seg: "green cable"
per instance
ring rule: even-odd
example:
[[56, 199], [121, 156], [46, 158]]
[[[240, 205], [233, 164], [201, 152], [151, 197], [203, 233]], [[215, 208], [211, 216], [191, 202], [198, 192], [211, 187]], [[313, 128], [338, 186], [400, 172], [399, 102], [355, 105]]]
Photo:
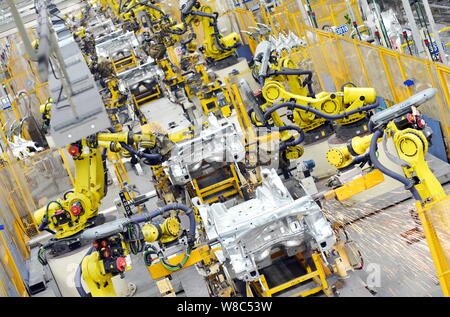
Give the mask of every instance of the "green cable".
[[40, 248], [38, 252], [38, 261], [39, 261], [42, 266], [43, 264], [43, 266], [47, 264], [47, 261], [41, 256], [45, 253], [45, 249], [44, 248]]
[[345, 90], [344, 89], [344, 87], [346, 87], [348, 85], [353, 85], [351, 86], [355, 87], [357, 86], [353, 83], [351, 82], [348, 82], [344, 83], [341, 87], [341, 91]]
[[53, 200], [51, 201], [47, 204], [46, 209], [45, 220], [47, 220], [48, 222], [49, 217], [48, 212], [49, 214], [49, 206], [53, 203], [54, 203], [58, 204], [61, 208], [61, 209], [65, 210], [61, 204], [60, 202]]
[[185, 255], [182, 261], [176, 265], [173, 265], [164, 261], [166, 260], [163, 257], [161, 261], [161, 262], [164, 268], [165, 268], [170, 271], [176, 271], [182, 268], [185, 264], [189, 258], [190, 256], [191, 251], [191, 247], [188, 247], [186, 251]]
[[[134, 247], [134, 242], [131, 242], [129, 243], [131, 251], [135, 256], [138, 253], [136, 249]], [[131, 238], [131, 225], [128, 225], [128, 229], [127, 229], [130, 240]]]
[[151, 264], [151, 260], [152, 259], [148, 260], [148, 255], [151, 254], [157, 254], [156, 250], [154, 250], [150, 245], [149, 248], [150, 249], [152, 250], [147, 250], [143, 253], [144, 261], [146, 265], [146, 266], [150, 266]]

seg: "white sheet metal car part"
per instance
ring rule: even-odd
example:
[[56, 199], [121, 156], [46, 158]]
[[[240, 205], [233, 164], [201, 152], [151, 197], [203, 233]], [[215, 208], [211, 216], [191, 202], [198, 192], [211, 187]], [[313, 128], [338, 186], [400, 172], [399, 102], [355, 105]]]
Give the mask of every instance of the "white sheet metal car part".
[[259, 277], [258, 268], [264, 267], [263, 262], [270, 265], [271, 261], [270, 256], [276, 249], [283, 249], [290, 255], [311, 250], [329, 250], [336, 242], [333, 230], [317, 204], [309, 195], [294, 200], [291, 195], [274, 169], [263, 169], [262, 174], [264, 181], [256, 190], [256, 197], [230, 208], [222, 203], [207, 204], [203, 205], [197, 197], [193, 199], [194, 205], [198, 208], [205, 227], [207, 238], [211, 240], [218, 240], [229, 263], [236, 278], [246, 281], [253, 281]]

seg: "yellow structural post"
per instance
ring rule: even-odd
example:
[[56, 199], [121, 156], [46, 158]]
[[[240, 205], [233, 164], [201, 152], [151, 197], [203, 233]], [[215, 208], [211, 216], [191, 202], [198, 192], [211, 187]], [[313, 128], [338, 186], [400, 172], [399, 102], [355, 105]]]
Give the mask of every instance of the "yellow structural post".
[[[446, 255], [435, 229], [432, 224], [427, 212], [434, 208], [440, 208], [444, 209], [448, 212], [448, 203], [450, 199], [450, 196], [448, 196], [443, 200], [433, 204], [424, 208], [421, 206], [420, 202], [416, 202], [416, 207], [422, 226], [424, 234], [426, 238], [427, 242], [436, 270], [437, 276], [441, 285], [442, 290], [445, 297], [450, 297], [450, 267], [446, 257]], [[443, 205], [439, 207], [439, 204], [443, 204]], [[443, 203], [445, 200], [446, 204]], [[448, 249], [447, 252], [450, 252]]]
[[0, 230], [0, 244], [2, 247], [0, 253], [0, 260], [5, 264], [12, 274], [11, 278], [11, 282], [14, 286], [20, 296], [24, 297], [28, 297], [27, 291], [19, 272], [19, 271], [10, 251], [2, 232]]
[[371, 86], [371, 82], [368, 75], [367, 70], [358, 45], [356, 40], [353, 40], [353, 44], [358, 56], [366, 81], [366, 82], [369, 87]]
[[395, 100], [395, 102], [400, 102], [400, 99], [393, 83], [392, 76], [391, 77], [389, 66], [388, 68], [387, 64], [383, 51], [378, 51], [380, 58], [381, 61], [386, 75], [391, 92]]
[[[408, 79], [405, 72], [403, 65], [398, 54], [396, 54], [395, 57], [398, 64], [403, 81], [406, 81]], [[409, 96], [412, 96], [413, 94], [412, 90], [410, 86], [406, 86], [407, 91]]]

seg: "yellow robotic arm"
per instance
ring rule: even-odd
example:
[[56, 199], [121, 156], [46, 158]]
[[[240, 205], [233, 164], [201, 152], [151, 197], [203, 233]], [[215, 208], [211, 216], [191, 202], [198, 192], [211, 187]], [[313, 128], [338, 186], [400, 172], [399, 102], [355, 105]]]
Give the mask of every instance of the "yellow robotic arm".
[[223, 60], [231, 56], [235, 51], [239, 45], [240, 37], [235, 31], [225, 36], [221, 34], [218, 28], [218, 13], [213, 11], [213, 9], [208, 5], [203, 4], [198, 0], [188, 0], [180, 6], [183, 21], [185, 25], [201, 23], [204, 35], [203, 50], [203, 54], [208, 61], [213, 61], [215, 62]]
[[[344, 125], [356, 122], [366, 117], [365, 111], [373, 109], [373, 107], [362, 108], [368, 104], [374, 104], [376, 101], [376, 93], [374, 88], [361, 88], [345, 87], [343, 92], [338, 92], [332, 93], [326, 92], [322, 92], [316, 95], [315, 98], [295, 94], [287, 91], [281, 82], [273, 80], [267, 80], [262, 89], [262, 93], [264, 98], [267, 103], [262, 106], [263, 110], [268, 110], [273, 115], [275, 110], [269, 108], [269, 105], [273, 105], [275, 102], [280, 103], [288, 103], [292, 105], [296, 104], [300, 106], [292, 106], [293, 110], [292, 119], [294, 123], [306, 132], [319, 127], [325, 123], [328, 119], [334, 120], [338, 124]], [[275, 120], [274, 116], [271, 117]]]
[[66, 193], [62, 199], [51, 201], [44, 207], [34, 213], [35, 222], [39, 224], [39, 230], [43, 230], [47, 228], [55, 231], [56, 239], [59, 239], [72, 236], [81, 231], [92, 224], [92, 220], [98, 215], [98, 210], [101, 200], [105, 194], [105, 159], [101, 152], [101, 147], [115, 151], [130, 151], [137, 155], [156, 160], [162, 156], [155, 154], [139, 154], [132, 146], [137, 143], [144, 148], [152, 149], [156, 146], [156, 137], [147, 129], [143, 129], [144, 134], [135, 134], [126, 132], [116, 133], [99, 133], [91, 138], [82, 140], [68, 146], [68, 151], [75, 163], [75, 185], [73, 190]]
[[[106, 296], [116, 296], [112, 281], [112, 277], [123, 273], [131, 268], [126, 261], [126, 256], [130, 253], [137, 254], [145, 249], [144, 258], [146, 262], [151, 261], [150, 254], [157, 254], [161, 256], [160, 261], [169, 267], [173, 264], [167, 263], [162, 253], [158, 252], [150, 243], [159, 242], [165, 245], [176, 242], [180, 238], [181, 228], [180, 221], [177, 215], [180, 210], [189, 218], [188, 248], [185, 256], [186, 260], [180, 264], [172, 267], [181, 268], [189, 257], [190, 251], [194, 243], [196, 225], [194, 211], [186, 206], [178, 204], [171, 204], [148, 213], [141, 213], [130, 218], [122, 218], [110, 223], [106, 223], [93, 229], [88, 229], [81, 235], [80, 239], [94, 240], [93, 245], [82, 261], [81, 270], [77, 272], [75, 282], [81, 296], [87, 296], [81, 285], [81, 275], [85, 281], [93, 297]], [[162, 216], [165, 220], [161, 223], [153, 223], [152, 218]], [[138, 223], [149, 222], [141, 227]], [[145, 242], [149, 243], [144, 248]]]
[[[329, 161], [338, 168], [349, 166], [352, 162], [350, 156], [364, 155], [368, 148], [368, 153], [371, 163], [384, 174], [397, 180], [405, 185], [405, 189], [410, 190], [416, 202], [417, 210], [436, 270], [444, 296], [450, 296], [450, 264], [446, 256], [442, 243], [442, 239], [449, 230], [450, 222], [448, 215], [448, 198], [444, 189], [438, 179], [433, 173], [425, 159], [432, 133], [431, 129], [427, 125], [415, 107], [432, 98], [436, 93], [436, 89], [429, 89], [415, 95], [403, 102], [373, 115], [369, 124], [373, 133], [365, 137], [352, 139], [348, 146], [332, 149], [327, 154]], [[383, 135], [393, 140], [404, 175], [398, 174], [388, 169], [379, 162], [377, 156], [377, 143], [382, 139]], [[442, 236], [438, 235], [437, 228], [442, 231]]]
[[[423, 101], [421, 94], [417, 94], [406, 101], [378, 113], [371, 118], [372, 128], [372, 134], [362, 137], [354, 137], [347, 145], [330, 149], [327, 153], [327, 160], [337, 168], [341, 169], [351, 165], [356, 157], [368, 155], [372, 164], [385, 174], [403, 183], [407, 189], [412, 192], [416, 200], [424, 202], [432, 200], [439, 200], [445, 197], [445, 191], [440, 183], [431, 171], [425, 159], [432, 132], [418, 112], [414, 105], [420, 105]], [[383, 139], [383, 135], [393, 140], [404, 175], [398, 175], [384, 167], [377, 159], [377, 144]], [[433, 91], [425, 91], [425, 101], [434, 96]]]

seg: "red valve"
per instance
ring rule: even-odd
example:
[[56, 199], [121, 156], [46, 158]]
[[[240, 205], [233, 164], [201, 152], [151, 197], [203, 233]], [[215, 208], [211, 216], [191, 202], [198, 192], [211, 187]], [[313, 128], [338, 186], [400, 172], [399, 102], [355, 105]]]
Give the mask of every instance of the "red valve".
[[76, 205], [72, 205], [74, 206], [71, 206], [70, 211], [74, 216], [78, 216], [81, 212], [82, 211], [80, 206]]
[[426, 126], [426, 123], [424, 119], [422, 118], [421, 118], [417, 120], [417, 126], [422, 129]]
[[70, 155], [74, 156], [78, 156], [80, 154], [78, 146], [72, 145], [70, 146], [68, 151]]
[[409, 113], [406, 115], [406, 118], [409, 123], [413, 123], [415, 122], [415, 118], [414, 115], [413, 115]]
[[127, 266], [127, 264], [126, 259], [123, 257], [118, 257], [116, 261], [116, 265], [118, 270], [124, 272]]

